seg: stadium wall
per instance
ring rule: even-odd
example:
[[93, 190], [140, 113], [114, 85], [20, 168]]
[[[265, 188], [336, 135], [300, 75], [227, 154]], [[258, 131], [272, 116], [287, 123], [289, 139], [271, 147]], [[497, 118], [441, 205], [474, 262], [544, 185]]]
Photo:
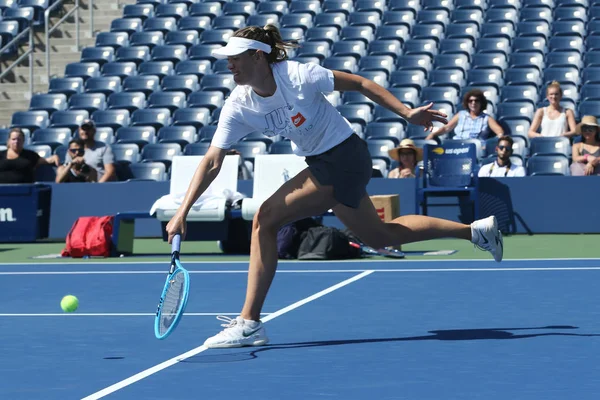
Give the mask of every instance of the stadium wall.
[[[578, 177], [541, 176], [517, 178], [480, 178], [481, 212], [484, 216], [493, 213], [498, 216], [502, 229], [511, 233], [600, 233], [598, 202], [600, 195], [600, 177]], [[89, 215], [108, 215], [120, 212], [149, 210], [155, 200], [169, 191], [169, 182], [138, 181], [100, 184], [52, 184], [50, 228], [48, 236], [52, 239], [63, 239], [78, 216]], [[400, 194], [400, 211], [402, 215], [415, 213], [415, 180], [405, 179], [373, 179], [368, 188], [369, 194]], [[470, 220], [472, 213], [470, 204], [452, 197], [430, 200], [429, 215], [465, 222]], [[136, 237], [157, 237], [161, 235], [160, 224], [155, 219], [142, 219], [136, 222]], [[238, 190], [248, 196], [252, 195], [252, 181], [239, 181]], [[331, 225], [336, 225], [335, 219], [330, 218]]]

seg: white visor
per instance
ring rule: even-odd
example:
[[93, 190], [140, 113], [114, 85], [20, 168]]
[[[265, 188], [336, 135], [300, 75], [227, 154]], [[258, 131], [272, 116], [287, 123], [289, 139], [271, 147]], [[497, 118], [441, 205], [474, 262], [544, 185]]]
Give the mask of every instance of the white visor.
[[231, 56], [235, 56], [240, 54], [248, 50], [259, 50], [264, 52], [268, 54], [271, 53], [271, 46], [262, 42], [250, 39], [243, 38], [237, 37], [231, 37], [228, 42], [226, 46], [219, 49], [213, 51], [212, 54], [217, 58], [225, 58]]

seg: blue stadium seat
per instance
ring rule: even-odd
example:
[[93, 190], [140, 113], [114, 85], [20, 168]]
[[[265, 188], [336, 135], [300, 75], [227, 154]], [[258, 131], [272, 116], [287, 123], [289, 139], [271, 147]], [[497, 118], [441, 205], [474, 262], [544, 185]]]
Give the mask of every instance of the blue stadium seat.
[[197, 76], [200, 81], [204, 75], [212, 72], [211, 67], [211, 62], [208, 60], [193, 60], [190, 59], [179, 62], [175, 67], [175, 74], [180, 75], [192, 74]]
[[498, 53], [478, 53], [473, 55], [471, 63], [472, 67], [476, 69], [485, 68], [496, 68], [501, 72], [505, 70], [508, 66], [508, 61], [506, 56]]
[[131, 174], [133, 180], [143, 180], [164, 181], [168, 180], [165, 163], [161, 162], [145, 162], [141, 163], [131, 163], [128, 167]]
[[65, 111], [58, 111], [52, 114], [50, 121], [50, 127], [55, 128], [69, 128], [73, 132], [78, 129], [85, 119], [89, 118], [89, 113], [85, 110], [67, 110]]
[[[212, 22], [211, 17], [207, 16], [187, 16], [182, 18], [178, 22], [178, 29], [181, 31], [193, 31], [197, 33], [199, 41], [199, 37], [203, 31], [210, 28]], [[215, 2], [210, 4], [216, 4]]]
[[460, 69], [465, 73], [471, 68], [470, 63], [470, 56], [465, 54], [440, 54], [435, 57], [433, 63], [433, 69], [449, 69], [453, 70]]
[[145, 20], [154, 16], [154, 6], [151, 4], [128, 4], [123, 7], [123, 18], [138, 18], [144, 21]]
[[[347, 41], [339, 41], [334, 43], [332, 49], [332, 56], [339, 57], [353, 57], [357, 59], [357, 60], [367, 55], [366, 45], [363, 41], [355, 40], [349, 40]], [[317, 43], [322, 43], [322, 41], [318, 41]]]
[[[425, 72], [421, 70], [413, 70], [409, 69], [407, 70], [401, 70], [393, 72], [390, 77], [390, 85], [393, 87], [412, 87], [418, 89], [420, 93], [420, 91], [422, 88], [427, 86], [427, 76]], [[432, 74], [435, 71], [431, 71]]]
[[156, 131], [154, 127], [150, 126], [131, 126], [129, 127], [122, 127], [117, 130], [115, 134], [116, 143], [122, 144], [125, 143], [131, 143], [136, 144], [139, 148], [143, 148], [145, 145], [150, 144], [156, 143]]
[[264, 143], [267, 145], [267, 149], [273, 143], [277, 141], [279, 141], [280, 136], [272, 136], [274, 137], [264, 135], [263, 133], [256, 131], [254, 131], [245, 136], [242, 140], [245, 141], [259, 141]]
[[557, 81], [563, 84], [571, 83], [577, 86], [579, 86], [581, 82], [579, 73], [579, 69], [576, 67], [548, 67], [544, 69], [543, 82], [546, 85], [553, 81]]
[[187, 49], [185, 45], [160, 45], [156, 46], [152, 49], [151, 58], [154, 61], [171, 61], [174, 65], [181, 61], [187, 59]]
[[546, 63], [547, 67], [570, 67], [580, 69], [583, 67], [583, 56], [579, 52], [575, 51], [558, 51], [556, 52], [552, 52], [546, 55]]
[[525, 119], [531, 122], [533, 118], [534, 112], [534, 105], [528, 102], [524, 101], [519, 102], [515, 101], [516, 102], [508, 102], [502, 103], [497, 106], [498, 112], [499, 120], [510, 118], [514, 118]]
[[426, 55], [432, 57], [436, 56], [438, 53], [438, 45], [436, 40], [430, 39], [408, 39], [404, 44], [403, 48], [404, 54], [409, 55]]
[[143, 31], [147, 32], [156, 31], [160, 31], [165, 35], [169, 32], [177, 29], [177, 20], [172, 17], [158, 17], [154, 16], [145, 20], [143, 26]]
[[87, 47], [82, 49], [80, 62], [92, 62], [96, 63], [101, 66], [108, 62], [114, 62], [115, 50], [111, 47]]
[[487, 69], [473, 69], [468, 72], [467, 77], [467, 85], [473, 86], [484, 85], [492, 85], [499, 89], [504, 85], [504, 80], [501, 73], [494, 69], [489, 70]]
[[454, 87], [457, 91], [461, 88], [466, 85], [465, 75], [462, 69], [442, 69], [432, 71], [429, 76], [429, 80], [430, 86], [449, 86]]
[[51, 156], [52, 154], [52, 149], [49, 145], [43, 144], [35, 145], [37, 144], [30, 144], [23, 147], [26, 149], [35, 152], [41, 157], [43, 158], [47, 158]]
[[395, 70], [394, 59], [392, 56], [386, 55], [371, 55], [360, 58], [359, 67], [361, 71], [382, 71], [389, 75]]
[[30, 23], [34, 23], [35, 12], [33, 8], [29, 7], [19, 7], [17, 8], [9, 8], [4, 10], [2, 14], [2, 19], [5, 21], [14, 21], [18, 22], [19, 26], [19, 30], [22, 31], [28, 27]]
[[207, 45], [216, 44], [220, 45], [225, 46], [230, 37], [233, 35], [234, 31], [233, 29], [208, 29], [201, 33], [200, 38], [200, 43]]
[[389, 156], [388, 151], [396, 147], [396, 143], [392, 140], [386, 139], [367, 139], [366, 141], [369, 152], [373, 160], [384, 160], [389, 168], [391, 161]]
[[158, 143], [177, 143], [182, 147], [197, 141], [198, 137], [196, 130], [193, 126], [168, 126], [161, 128], [158, 132]]
[[528, 132], [529, 128], [531, 124], [530, 122], [524, 119], [506, 119], [502, 121], [499, 121], [501, 124], [505, 133], [514, 137], [514, 136], [519, 135], [526, 136]]
[[364, 128], [373, 118], [371, 108], [369, 105], [361, 104], [355, 104], [351, 105], [342, 105], [337, 107], [337, 109], [343, 117], [344, 116], [350, 123], [356, 123], [360, 124]]
[[19, 111], [12, 114], [11, 127], [25, 128], [33, 132], [38, 129], [42, 129], [48, 127], [48, 122], [49, 120], [47, 111]]
[[[276, 14], [256, 14], [249, 17], [246, 22], [248, 26], [264, 26], [269, 24], [278, 26], [281, 24], [279, 23], [280, 17]], [[267, 4], [265, 3], [258, 3], [261, 4]]]
[[582, 73], [582, 79], [581, 83], [583, 84], [596, 83], [600, 83], [600, 66], [596, 67], [594, 67], [590, 66], [585, 68], [581, 71]]
[[400, 142], [401, 140], [405, 138], [405, 134], [404, 127], [401, 123], [395, 122], [372, 122], [368, 124], [367, 123], [365, 135], [366, 139], [388, 139], [393, 141], [396, 147]]
[[161, 85], [162, 91], [167, 92], [173, 91], [185, 93], [187, 95], [193, 92], [200, 90], [200, 87], [197, 75], [189, 74], [191, 75], [177, 75], [165, 76], [162, 80]]
[[226, 97], [235, 87], [235, 82], [233, 78], [233, 74], [207, 74], [202, 78], [200, 82], [200, 86], [201, 90], [206, 91], [222, 91]]
[[125, 32], [101, 32], [96, 35], [95, 43], [96, 47], [111, 47], [115, 50], [121, 47], [129, 45], [129, 35]]
[[453, 106], [454, 104], [458, 103], [459, 99], [458, 94], [459, 94], [458, 90], [454, 87], [450, 86], [430, 86], [422, 90], [420, 98], [421, 98], [421, 102], [426, 103], [432, 102], [439, 103], [447, 103]]
[[375, 39], [375, 31], [372, 27], [366, 26], [347, 26], [341, 29], [340, 36], [341, 40], [360, 40], [364, 41], [366, 46], [367, 44]]
[[116, 143], [111, 145], [111, 149], [113, 152], [116, 162], [128, 164], [135, 163], [140, 161], [140, 151], [139, 147], [135, 144], [130, 143], [128, 144], [120, 143]]
[[547, 40], [551, 34], [550, 28], [550, 24], [545, 21], [527, 21], [523, 22], [518, 22], [516, 32], [518, 37], [532, 37]]
[[145, 109], [141, 109], [134, 111], [131, 115], [130, 126], [149, 126], [154, 127], [157, 132], [162, 127], [170, 125], [171, 119], [171, 114], [168, 108], [147, 108]]
[[527, 176], [538, 176], [553, 175], [566, 176], [570, 175], [568, 159], [563, 156], [550, 155], [546, 155], [542, 156], [538, 156], [529, 158], [526, 164]]
[[195, 143], [191, 143], [184, 147], [184, 155], [205, 155], [210, 147], [210, 143], [208, 142], [199, 142]]
[[283, 28], [300, 28], [305, 31], [313, 26], [313, 18], [311, 14], [307, 13], [297, 13], [293, 14], [286, 14], [281, 17], [280, 22], [280, 26]]
[[169, 61], [146, 61], [139, 66], [138, 71], [138, 75], [142, 76], [149, 75], [154, 75], [158, 77], [162, 80], [166, 76], [174, 75], [174, 70], [173, 63]]
[[252, 1], [236, 1], [238, 2], [226, 3], [223, 6], [223, 15], [242, 15], [246, 18], [256, 13], [256, 4]]
[[146, 97], [144, 93], [140, 92], [122, 92], [120, 93], [115, 93], [109, 96], [107, 102], [107, 109], [113, 110], [117, 110], [121, 109], [128, 110], [131, 114], [135, 111], [146, 107]]
[[[338, 10], [334, 11], [332, 10], [317, 15], [314, 20], [314, 27], [334, 27], [338, 30], [340, 30], [347, 25], [347, 18], [348, 13], [344, 13], [343, 10]], [[346, 2], [342, 4], [349, 4], [352, 8], [352, 2]], [[323, 2], [324, 8], [327, 3], [327, 0]], [[341, 3], [336, 0], [333, 1]]]
[[309, 13], [314, 16], [322, 12], [321, 4], [319, 0], [299, 0], [301, 1], [296, 1], [290, 4], [289, 8], [289, 12], [294, 13]]
[[114, 93], [118, 93], [122, 91], [121, 78], [114, 76], [102, 76], [104, 77], [92, 78], [88, 79], [85, 85], [85, 93], [101, 93], [108, 97]]
[[68, 146], [68, 143], [71, 139], [72, 133], [70, 129], [66, 128], [47, 128], [45, 129], [39, 129], [33, 132], [31, 140], [32, 139], [31, 143], [37, 145], [43, 144], [51, 147], [53, 151], [60, 146]]
[[509, 68], [519, 68], [534, 67], [539, 70], [543, 69], [545, 65], [544, 56], [538, 53], [532, 52], [523, 52], [519, 53], [512, 53], [509, 57]]
[[381, 10], [374, 11], [357, 11], [350, 13], [349, 18], [349, 25], [352, 26], [369, 27], [375, 31], [382, 23], [382, 14]]
[[501, 102], [522, 101], [527, 101], [534, 105], [535, 105], [539, 102], [540, 98], [539, 94], [535, 85], [516, 85], [512, 86], [506, 86], [502, 88], [501, 95]]
[[[440, 23], [444, 26], [449, 25], [450, 21], [450, 14], [448, 10], [438, 9], [433, 10], [422, 10], [417, 13], [417, 23], [425, 24], [430, 23], [434, 23], [438, 24]], [[384, 21], [386, 20], [384, 16]]]
[[343, 93], [342, 98], [342, 104], [368, 104], [371, 108], [375, 106], [376, 103], [361, 93], [357, 91], [348, 91]]
[[540, 70], [536, 67], [511, 68], [506, 69], [504, 76], [505, 83], [508, 85], [536, 84], [539, 88], [542, 84], [542, 78]]
[[581, 87], [581, 95], [580, 97], [582, 101], [589, 100], [600, 100], [600, 83], [589, 83], [591, 84], [586, 84]]
[[479, 39], [475, 48], [476, 53], [485, 53], [502, 54], [508, 56], [511, 52], [511, 41], [505, 37], [484, 37]]
[[30, 101], [29, 110], [32, 111], [40, 110], [47, 111], [49, 115], [56, 111], [65, 110], [67, 107], [67, 95], [60, 93], [55, 93], [51, 94], [36, 94], [31, 97]]
[[174, 91], [172, 92], [157, 92], [153, 93], [148, 97], [147, 104], [147, 108], [164, 108], [168, 109], [171, 113], [180, 108], [184, 108], [186, 103], [186, 94], [183, 92], [178, 92]]
[[69, 78], [78, 77], [83, 79], [84, 81], [90, 78], [100, 76], [100, 68], [99, 64], [95, 63], [83, 63], [77, 62], [67, 64], [65, 68], [65, 78]]
[[181, 30], [169, 32], [166, 36], [165, 40], [165, 44], [173, 46], [176, 45], [180, 45], [185, 46], [186, 50], [195, 45], [199, 44], [199, 32], [192, 30]]
[[565, 137], [536, 137], [530, 139], [530, 154], [532, 157], [540, 155], [562, 155], [568, 158], [571, 156], [571, 145], [569, 139]]
[[192, 4], [189, 8], [189, 16], [206, 16], [212, 19], [222, 15], [222, 4], [218, 2], [197, 2], [199, 3]]
[[198, 91], [190, 94], [187, 99], [187, 106], [191, 108], [196, 108], [198, 107], [207, 108], [212, 111], [216, 108], [223, 106], [224, 100], [224, 96], [222, 92], [216, 91]]
[[133, 33], [141, 31], [143, 22], [141, 18], [119, 18], [112, 20], [110, 27], [110, 32], [124, 32], [130, 35]]
[[119, 109], [117, 110], [102, 110], [94, 112], [91, 117], [95, 122], [98, 127], [110, 127], [114, 131], [118, 130], [121, 126], [129, 126], [130, 115], [129, 110]]
[[[102, 77], [119, 77], [119, 88], [122, 79], [133, 76], [137, 76], [137, 65], [133, 62], [110, 62], [102, 65]], [[90, 78], [89, 80], [96, 78]]]
[[106, 108], [106, 96], [102, 93], [84, 93], [72, 95], [69, 99], [68, 106], [68, 110], [84, 110], [91, 114], [92, 113], [98, 110], [102, 110]]
[[268, 148], [266, 143], [261, 141], [242, 141], [233, 145], [232, 148], [238, 151], [241, 155], [244, 162], [248, 165], [250, 170], [253, 171], [254, 160], [257, 155], [268, 154]]
[[316, 57], [321, 61], [326, 58], [331, 56], [331, 51], [329, 42], [324, 41], [320, 42], [316, 41], [314, 42], [307, 42], [303, 43], [301, 47], [297, 50], [296, 55], [299, 56]]
[[[324, 26], [320, 27], [315, 27], [308, 29], [304, 35], [305, 41], [309, 42], [312, 41], [327, 41], [332, 45], [340, 39], [338, 28], [333, 26]], [[288, 40], [298, 40], [302, 39], [302, 30], [297, 28], [283, 28], [285, 33]], [[296, 31], [296, 35], [292, 34]]]
[[155, 17], [171, 17], [177, 20], [188, 15], [188, 9], [186, 5], [181, 3], [175, 3], [171, 4], [162, 4], [158, 5], [155, 9]]
[[548, 46], [549, 51], [552, 52], [556, 51], [573, 50], [583, 53], [585, 49], [584, 42], [582, 38], [576, 34], [572, 36], [557, 36], [550, 38]]
[[402, 53], [402, 43], [400, 40], [388, 39], [377, 39], [369, 43], [367, 51], [369, 55], [374, 56], [391, 56], [395, 62]]
[[199, 141], [204, 142], [211, 142], [215, 133], [217, 129], [217, 125], [209, 125], [202, 127], [199, 131]]
[[[96, 130], [95, 140], [109, 145], [115, 142], [115, 137], [113, 129], [109, 127], [97, 127]], [[78, 131], [73, 135], [78, 138]]]
[[172, 125], [189, 125], [194, 126], [197, 130], [205, 126], [210, 124], [211, 120], [211, 113], [209, 109], [203, 108], [184, 108], [175, 111], [172, 117]]
[[149, 144], [144, 147], [141, 152], [141, 162], [160, 162], [164, 164], [168, 168], [170, 167], [173, 157], [177, 156], [182, 154], [181, 146], [176, 143], [157, 143], [153, 144]]
[[149, 31], [147, 32], [137, 32], [132, 34], [129, 38], [129, 46], [144, 46], [151, 50], [156, 46], [164, 44], [164, 34], [159, 31]]
[[141, 92], [148, 96], [152, 93], [156, 91], [160, 91], [160, 79], [156, 76], [149, 75], [147, 76], [133, 76], [123, 79], [123, 91], [128, 92]]
[[150, 60], [150, 49], [145, 46], [137, 46], [133, 47], [123, 47], [119, 48], [116, 52], [116, 62], [131, 62], [138, 66], [142, 63]]
[[413, 26], [411, 33], [411, 39], [432, 39], [438, 42], [444, 38], [444, 30], [442, 26], [435, 24], [424, 24], [422, 25], [417, 25]]

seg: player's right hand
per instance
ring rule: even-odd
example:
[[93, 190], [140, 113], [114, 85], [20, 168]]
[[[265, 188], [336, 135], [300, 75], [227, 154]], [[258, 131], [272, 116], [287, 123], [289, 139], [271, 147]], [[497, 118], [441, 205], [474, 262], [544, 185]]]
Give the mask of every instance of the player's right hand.
[[185, 217], [178, 211], [170, 220], [166, 227], [166, 231], [168, 235], [168, 243], [171, 244], [174, 236], [179, 233], [183, 241], [185, 239], [186, 229], [186, 224]]

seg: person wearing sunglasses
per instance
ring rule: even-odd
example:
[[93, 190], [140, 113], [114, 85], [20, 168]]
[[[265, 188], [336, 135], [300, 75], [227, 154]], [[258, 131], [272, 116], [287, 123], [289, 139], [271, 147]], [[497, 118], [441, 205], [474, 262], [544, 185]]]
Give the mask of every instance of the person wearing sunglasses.
[[525, 176], [525, 170], [522, 166], [513, 164], [510, 157], [513, 155], [513, 145], [514, 143], [512, 137], [508, 136], [503, 136], [499, 138], [496, 148], [497, 158], [494, 162], [482, 166], [478, 173], [478, 177], [520, 177]]
[[80, 139], [72, 139], [69, 143], [67, 152], [71, 159], [58, 168], [55, 181], [57, 183], [90, 182], [98, 182], [98, 174], [96, 169], [86, 164], [84, 157], [85, 151], [84, 141]]
[[[86, 119], [82, 123], [75, 137], [81, 139], [84, 144], [84, 153], [83, 157], [86, 164], [96, 170], [99, 183], [116, 180], [116, 169], [114, 163], [114, 156], [110, 146], [95, 140], [96, 128], [95, 122], [90, 119]], [[72, 160], [72, 155], [68, 151], [65, 160], [66, 164]]]
[[461, 140], [477, 138], [483, 141], [495, 135], [499, 137], [504, 134], [503, 129], [499, 123], [491, 116], [486, 113], [488, 102], [483, 92], [479, 89], [474, 89], [467, 92], [464, 97], [462, 104], [464, 109], [454, 115], [449, 122], [427, 136], [426, 139], [430, 140], [442, 135], [454, 132], [452, 139]]

